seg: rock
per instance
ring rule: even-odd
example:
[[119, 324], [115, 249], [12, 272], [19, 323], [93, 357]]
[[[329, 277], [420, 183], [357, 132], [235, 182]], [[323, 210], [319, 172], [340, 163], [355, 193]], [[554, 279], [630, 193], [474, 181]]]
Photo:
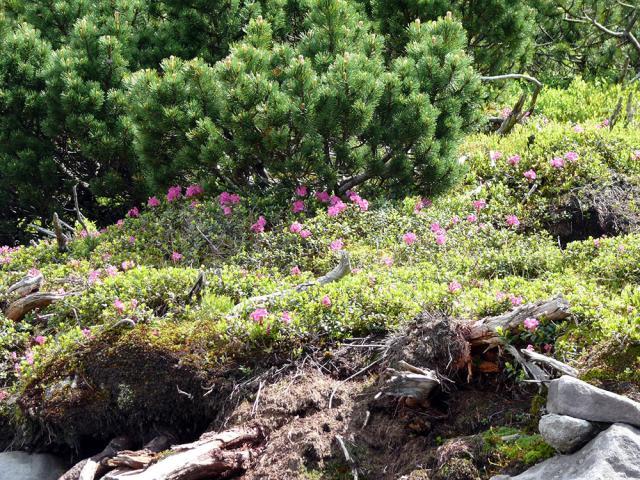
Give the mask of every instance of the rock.
[[47, 454], [31, 454], [24, 452], [15, 451], [0, 453], [0, 480], [55, 480], [66, 471], [64, 463], [58, 458], [53, 455]]
[[539, 426], [539, 431], [547, 443], [556, 449], [559, 453], [572, 453], [592, 439], [597, 432], [593, 424], [586, 420], [576, 418], [564, 415], [550, 414], [544, 416], [540, 419]]
[[574, 454], [557, 456], [544, 461], [521, 474], [513, 477], [503, 475], [495, 476], [490, 480], [627, 480], [640, 478], [640, 430], [625, 424], [617, 423], [600, 433], [584, 447]]
[[547, 403], [547, 412], [552, 413], [566, 415], [586, 420], [611, 423], [626, 423], [636, 426], [640, 426], [640, 404], [628, 398], [596, 387], [570, 376], [564, 376], [550, 382]]

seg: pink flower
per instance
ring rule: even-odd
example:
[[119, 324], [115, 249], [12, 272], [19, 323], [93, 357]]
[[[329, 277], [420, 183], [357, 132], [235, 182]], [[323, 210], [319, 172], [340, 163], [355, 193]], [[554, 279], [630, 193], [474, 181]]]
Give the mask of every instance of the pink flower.
[[324, 295], [322, 299], [321, 300], [321, 304], [326, 307], [330, 307], [332, 304], [332, 302], [328, 295]]
[[232, 214], [233, 210], [232, 207], [228, 206], [224, 206], [223, 209], [223, 211], [224, 215], [228, 216]]
[[594, 246], [597, 248], [599, 248], [601, 244], [601, 240], [599, 239], [594, 239]]
[[531, 169], [523, 173], [524, 177], [530, 181], [534, 181], [537, 177], [536, 172], [532, 169]]
[[87, 280], [89, 284], [94, 284], [99, 281], [100, 272], [97, 270], [90, 270], [89, 273], [88, 278]]
[[132, 217], [130, 218], [135, 218], [139, 217], [140, 213], [138, 208], [136, 207], [134, 207], [128, 211], [127, 216]]
[[515, 228], [519, 226], [520, 222], [517, 216], [512, 214], [506, 216], [506, 222], [509, 227], [513, 227]]
[[134, 267], [135, 266], [135, 262], [130, 260], [126, 260], [121, 263], [121, 269], [124, 271], [126, 271]]
[[538, 327], [539, 326], [539, 322], [537, 319], [533, 318], [526, 318], [523, 323], [524, 327], [531, 332], [535, 331]]
[[33, 365], [34, 363], [34, 355], [32, 351], [30, 350], [25, 353], [25, 360], [28, 365]]
[[436, 235], [436, 244], [439, 245], [444, 245], [446, 242], [446, 234], [444, 233], [440, 233]]
[[543, 347], [544, 351], [548, 353], [553, 349], [553, 347], [552, 345], [547, 343], [548, 344], [544, 344]]
[[329, 199], [329, 205], [333, 206], [334, 205], [340, 202], [341, 202], [341, 198], [339, 196], [335, 195], [331, 195]]
[[495, 161], [499, 159], [503, 156], [502, 152], [498, 151], [493, 151], [493, 150], [489, 152], [489, 156], [491, 160], [491, 161]]
[[5, 400], [9, 395], [6, 390], [0, 390], [0, 402]]
[[182, 260], [183, 256], [182, 254], [176, 251], [173, 251], [171, 256], [171, 260], [175, 263], [180, 262], [178, 261]]
[[610, 122], [609, 119], [605, 119], [601, 122], [601, 126], [604, 127], [609, 126]]
[[450, 222], [453, 225], [455, 225], [459, 223], [460, 221], [460, 217], [456, 215], [455, 215], [451, 217]]
[[45, 341], [46, 343], [47, 338], [41, 335], [39, 335], [34, 338], [34, 340], [35, 342], [40, 345], [44, 345]]
[[28, 270], [27, 275], [31, 277], [36, 277], [41, 275], [42, 274], [40, 270], [36, 268], [32, 268]]
[[390, 267], [392, 266], [394, 262], [393, 258], [386, 256], [382, 258], [382, 262], [385, 266]]
[[433, 204], [431, 200], [424, 198], [420, 198], [414, 207], [414, 213], [418, 213], [424, 209], [429, 207]]
[[500, 113], [501, 118], [507, 118], [512, 112], [512, 108], [507, 106], [503, 108]]
[[338, 201], [329, 207], [327, 212], [330, 217], [335, 217], [337, 216], [344, 211], [347, 207], [345, 203], [338, 199]]
[[134, 236], [130, 236], [128, 241], [131, 245], [135, 244], [135, 240], [136, 240]]
[[316, 192], [315, 195], [317, 200], [323, 203], [328, 203], [330, 199], [330, 196], [328, 192], [327, 191], [324, 191], [320, 192]]
[[559, 169], [564, 167], [565, 163], [563, 158], [561, 157], [554, 157], [550, 162], [551, 166], [554, 168]]
[[150, 196], [147, 203], [148, 207], [153, 208], [157, 207], [160, 205], [160, 201], [156, 196], [152, 196], [151, 198]]
[[221, 206], [232, 206], [236, 204], [240, 203], [241, 200], [239, 195], [237, 194], [232, 194], [228, 192], [225, 191], [220, 194], [219, 198], [219, 202]]
[[368, 210], [369, 204], [367, 200], [363, 199], [358, 195], [354, 193], [352, 193], [349, 198], [354, 203], [358, 205], [361, 211], [361, 212], [365, 212]]
[[417, 236], [412, 232], [407, 232], [402, 237], [405, 244], [410, 246], [411, 245], [415, 243], [417, 239]]
[[471, 223], [475, 223], [477, 220], [477, 216], [475, 214], [471, 214], [467, 216], [467, 221]]
[[341, 250], [344, 246], [342, 239], [339, 239], [332, 241], [330, 245], [331, 250], [336, 251]]
[[448, 285], [448, 291], [453, 294], [461, 290], [462, 289], [462, 285], [457, 281], [453, 280], [455, 281], [451, 281]]
[[113, 305], [116, 310], [119, 314], [123, 314], [125, 309], [125, 304], [118, 298], [116, 298], [113, 303]]
[[303, 211], [307, 209], [306, 208], [304, 202], [304, 201], [301, 200], [297, 200], [293, 202], [292, 207], [292, 212], [294, 213], [298, 213]]
[[263, 216], [259, 216], [258, 220], [250, 227], [253, 232], [256, 233], [263, 233], [265, 229], [266, 224], [266, 220]]
[[118, 273], [118, 269], [114, 266], [109, 265], [105, 270], [108, 276], [112, 277], [116, 275]]
[[431, 224], [430, 227], [431, 232], [437, 234], [443, 232], [443, 228], [441, 226], [438, 222], [435, 222]]
[[291, 312], [285, 311], [283, 311], [281, 315], [281, 320], [286, 324], [290, 324], [292, 320], [290, 313]]
[[638, 161], [636, 160], [640, 160], [640, 150], [634, 150], [632, 153], [632, 159]]
[[295, 194], [300, 197], [306, 197], [308, 194], [308, 189], [306, 186], [300, 185], [301, 186], [297, 186], [295, 190]]
[[517, 166], [521, 160], [521, 156], [516, 154], [508, 158], [508, 164], [513, 166]]
[[289, 229], [291, 233], [299, 233], [302, 231], [303, 227], [299, 222], [293, 222], [290, 226], [290, 228]]
[[312, 234], [313, 233], [309, 230], [307, 229], [300, 231], [300, 236], [304, 239], [305, 239], [309, 238]]
[[512, 306], [520, 306], [523, 302], [523, 298], [520, 296], [518, 296], [510, 295], [509, 299]]
[[189, 198], [201, 195], [204, 191], [204, 190], [200, 185], [196, 184], [192, 184], [186, 188], [186, 192], [185, 195], [188, 199]]
[[264, 308], [259, 308], [255, 310], [250, 314], [250, 317], [254, 322], [258, 323], [262, 323], [262, 322], [268, 315], [268, 311]]
[[290, 274], [293, 276], [297, 276], [301, 274], [301, 269], [297, 266], [295, 266], [290, 269]]
[[486, 200], [482, 199], [478, 200], [476, 200], [472, 202], [473, 206], [478, 212], [486, 207], [487, 203]]
[[578, 160], [579, 159], [579, 155], [575, 152], [574, 151], [570, 151], [566, 153], [565, 153], [564, 157], [567, 161], [574, 162]]
[[130, 303], [131, 305], [132, 310], [135, 310], [137, 307], [139, 303], [137, 299], [132, 299]]
[[83, 328], [81, 331], [83, 335], [85, 338], [89, 338], [91, 337], [91, 333], [90, 329], [86, 328]]
[[182, 192], [182, 188], [179, 186], [173, 186], [169, 188], [169, 189], [166, 196], [168, 202], [172, 202], [181, 198]]
[[123, 219], [119, 219], [116, 223], [116, 224], [118, 228], [122, 228], [123, 225], [124, 227], [124, 221]]
[[577, 124], [573, 127], [574, 132], [577, 133], [582, 133], [584, 132], [584, 128], [581, 125]]
[[82, 238], [86, 238], [88, 237], [88, 233], [86, 229], [82, 229], [80, 232], [80, 237]]
[[496, 301], [501, 302], [505, 300], [506, 296], [507, 295], [503, 292], [501, 291], [497, 291], [495, 296], [496, 300]]
[[533, 345], [529, 344], [528, 344], [526, 348], [526, 350], [533, 352], [535, 350]]

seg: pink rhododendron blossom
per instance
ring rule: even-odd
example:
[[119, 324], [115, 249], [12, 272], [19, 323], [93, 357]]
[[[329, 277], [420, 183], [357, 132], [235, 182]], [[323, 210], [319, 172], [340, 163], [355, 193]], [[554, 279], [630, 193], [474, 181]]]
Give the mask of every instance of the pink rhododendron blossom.
[[41, 275], [41, 271], [39, 269], [35, 268], [32, 268], [28, 270], [27, 275], [31, 277], [36, 277], [40, 275]]
[[347, 207], [345, 203], [340, 200], [339, 199], [336, 203], [328, 207], [328, 211], [327, 212], [330, 217], [335, 217], [337, 216], [344, 211]]
[[453, 225], [455, 225], [459, 223], [460, 221], [460, 217], [456, 215], [455, 215], [451, 217], [450, 222]]
[[259, 216], [258, 220], [250, 227], [253, 232], [256, 233], [263, 233], [265, 229], [266, 224], [266, 220], [263, 216]]
[[632, 153], [632, 159], [635, 160], [640, 160], [640, 150], [634, 150]]
[[295, 190], [295, 194], [300, 197], [306, 197], [308, 194], [308, 189], [306, 186], [302, 185], [298, 186], [297, 186]]
[[225, 191], [220, 194], [218, 199], [221, 206], [232, 206], [237, 204], [240, 203], [241, 199], [239, 195], [237, 194], [232, 194], [228, 192]]
[[581, 125], [577, 124], [573, 127], [574, 132], [577, 133], [582, 133], [584, 132], [584, 128]]
[[41, 335], [39, 335], [34, 338], [34, 340], [35, 342], [40, 345], [44, 345], [45, 341], [46, 343], [47, 338]]
[[113, 303], [113, 305], [116, 310], [119, 314], [123, 314], [123, 313], [125, 309], [125, 304], [118, 298], [116, 298]]
[[303, 225], [298, 222], [293, 222], [290, 226], [289, 230], [290, 230], [291, 233], [299, 233], [302, 231], [303, 227]]
[[201, 195], [203, 192], [204, 194], [204, 189], [198, 184], [192, 184], [186, 188], [186, 190], [185, 194], [186, 198], [189, 198]]
[[486, 200], [482, 199], [480, 199], [472, 202], [473, 207], [479, 212], [481, 210], [485, 208], [487, 204]]
[[9, 395], [7, 391], [5, 390], [0, 390], [0, 402], [4, 401]]
[[489, 152], [489, 156], [492, 161], [495, 161], [499, 159], [503, 156], [502, 152], [498, 151], [493, 151], [493, 150]]
[[437, 234], [443, 231], [443, 229], [439, 223], [438, 222], [434, 222], [430, 225], [430, 229], [432, 233], [436, 233]]
[[446, 242], [446, 234], [444, 233], [440, 233], [436, 235], [436, 244], [439, 245], [444, 245]]
[[292, 320], [290, 313], [291, 312], [285, 311], [283, 311], [281, 315], [281, 320], [286, 324], [290, 324]]
[[368, 210], [369, 205], [368, 201], [362, 198], [357, 194], [356, 193], [352, 193], [349, 197], [349, 198], [353, 203], [357, 204], [361, 211], [364, 212]]
[[575, 162], [579, 159], [579, 155], [575, 152], [574, 151], [570, 151], [566, 153], [565, 153], [564, 157], [567, 161], [571, 162]]
[[262, 323], [262, 322], [268, 315], [268, 311], [264, 308], [259, 308], [255, 310], [250, 314], [250, 317], [254, 322], [258, 323]]
[[86, 229], [82, 229], [79, 234], [81, 238], [86, 238], [88, 237], [88, 233]]
[[382, 262], [385, 266], [390, 267], [394, 264], [394, 262], [393, 258], [386, 256], [382, 258]]
[[471, 223], [473, 223], [477, 222], [478, 217], [474, 214], [471, 214], [467, 216], [467, 221]]
[[609, 126], [610, 122], [609, 119], [605, 119], [601, 122], [601, 126], [604, 127]]
[[451, 293], [455, 293], [461, 290], [462, 289], [462, 285], [457, 281], [453, 280], [455, 281], [451, 281], [448, 285], [448, 291]]
[[495, 296], [496, 300], [496, 301], [501, 302], [505, 300], [506, 299], [506, 295], [504, 292], [500, 291], [498, 291]]
[[83, 328], [81, 331], [83, 336], [86, 338], [90, 338], [91, 336], [91, 332], [89, 328]]
[[300, 232], [300, 236], [304, 239], [311, 237], [312, 233], [310, 230], [306, 229]]
[[171, 260], [175, 263], [180, 262], [178, 261], [182, 260], [183, 256], [182, 254], [176, 251], [173, 251], [171, 255]]
[[90, 270], [88, 276], [87, 280], [89, 284], [94, 284], [98, 282], [99, 281], [100, 273], [98, 270]]
[[512, 306], [518, 306], [522, 305], [523, 301], [523, 298], [520, 296], [510, 295], [509, 299]]
[[538, 327], [540, 322], [537, 319], [533, 318], [526, 318], [523, 323], [524, 327], [528, 330], [532, 332], [536, 330]]
[[512, 108], [507, 106], [505, 108], [504, 106], [500, 113], [501, 118], [507, 118], [512, 112]]
[[417, 238], [416, 234], [412, 232], [407, 232], [402, 237], [405, 244], [410, 246], [416, 242]]
[[128, 240], [131, 245], [135, 244], [136, 239], [135, 238], [134, 236], [130, 236]]
[[135, 262], [130, 260], [126, 260], [121, 263], [121, 268], [124, 272], [125, 271], [132, 269], [135, 266]]
[[122, 228], [120, 227], [124, 226], [124, 221], [125, 220], [121, 219], [116, 222], [117, 227]]
[[332, 305], [332, 302], [328, 295], [324, 295], [322, 299], [321, 300], [321, 304], [326, 307], [328, 307]]
[[150, 196], [147, 203], [148, 207], [153, 208], [157, 207], [160, 205], [160, 201], [156, 196], [152, 196], [151, 198]]
[[423, 210], [423, 209], [428, 208], [432, 205], [432, 201], [428, 199], [424, 198], [420, 198], [417, 202], [414, 207], [414, 213], [418, 213]]
[[297, 200], [293, 202], [292, 207], [292, 212], [294, 213], [298, 213], [306, 210], [306, 207], [303, 200]]
[[330, 196], [328, 192], [326, 191], [322, 191], [320, 192], [316, 192], [315, 195], [316, 199], [321, 202], [324, 203], [328, 203], [330, 200]]
[[118, 274], [118, 269], [114, 266], [109, 265], [105, 270], [108, 276], [112, 277]]
[[543, 347], [544, 351], [547, 353], [552, 352], [550, 351], [554, 348], [553, 347], [552, 345], [547, 343], [548, 344], [544, 344]]
[[179, 186], [173, 186], [168, 189], [168, 191], [166, 197], [168, 202], [172, 202], [178, 200], [182, 195], [182, 188]]
[[132, 310], [135, 310], [137, 307], [139, 303], [137, 299], [132, 299], [130, 303]]
[[301, 274], [301, 269], [297, 266], [295, 266], [290, 269], [290, 274], [293, 276], [297, 276]]
[[336, 195], [331, 195], [329, 199], [329, 205], [333, 206], [334, 205], [342, 201], [340, 197]]
[[517, 227], [520, 225], [520, 221], [516, 215], [510, 214], [511, 215], [507, 215], [506, 220], [507, 225], [510, 227]]
[[565, 162], [563, 158], [561, 157], [555, 157], [550, 161], [550, 165], [554, 168], [559, 169], [564, 167], [565, 166]]
[[521, 160], [521, 156], [516, 154], [517, 155], [510, 156], [508, 159], [508, 164], [513, 166], [517, 166]]
[[190, 208], [194, 209], [198, 207], [201, 204], [196, 200], [192, 200], [190, 204]]
[[532, 169], [530, 169], [523, 174], [526, 179], [530, 181], [534, 181], [537, 177], [537, 176], [536, 172]]
[[344, 246], [342, 239], [339, 239], [332, 241], [330, 245], [331, 250], [336, 251], [341, 250]]
[[223, 211], [224, 215], [228, 216], [232, 214], [233, 212], [233, 211], [232, 207], [228, 206], [224, 206], [223, 209]]
[[599, 239], [594, 239], [594, 246], [597, 248], [599, 248], [601, 244], [601, 240]]
[[29, 365], [33, 365], [34, 363], [34, 355], [32, 351], [30, 350], [26, 352], [24, 358], [27, 364]]
[[140, 213], [138, 207], [134, 207], [128, 211], [127, 216], [131, 217], [132, 218], [136, 218], [140, 216]]
[[526, 348], [526, 350], [533, 352], [535, 350], [533, 345], [529, 344], [528, 344]]

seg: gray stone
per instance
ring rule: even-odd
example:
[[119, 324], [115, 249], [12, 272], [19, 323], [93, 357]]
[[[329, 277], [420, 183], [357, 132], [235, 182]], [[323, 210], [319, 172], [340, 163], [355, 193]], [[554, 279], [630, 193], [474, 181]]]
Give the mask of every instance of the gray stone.
[[16, 451], [0, 453], [0, 480], [55, 480], [63, 474], [66, 470], [64, 463], [58, 457], [48, 454], [31, 454], [23, 452]]
[[559, 453], [572, 453], [585, 444], [594, 437], [597, 431], [593, 424], [589, 421], [564, 415], [549, 414], [543, 416], [539, 422], [539, 431], [547, 443], [556, 449]]
[[550, 382], [547, 403], [547, 412], [565, 415], [591, 421], [613, 423], [621, 422], [640, 427], [640, 404], [628, 398], [593, 386], [585, 382], [569, 376], [563, 376]]
[[493, 480], [623, 480], [640, 479], [640, 430], [628, 425], [619, 423], [613, 425], [599, 434], [584, 447], [576, 453], [569, 455], [561, 455], [548, 459], [519, 475], [512, 477], [501, 475], [492, 477]]

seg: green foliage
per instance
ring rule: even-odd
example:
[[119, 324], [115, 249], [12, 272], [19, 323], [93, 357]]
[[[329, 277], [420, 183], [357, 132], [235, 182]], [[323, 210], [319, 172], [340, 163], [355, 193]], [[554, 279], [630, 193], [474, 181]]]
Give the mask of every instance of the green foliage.
[[409, 41], [403, 54], [389, 62], [384, 61], [382, 39], [349, 3], [339, 0], [313, 1], [306, 29], [297, 45], [274, 41], [271, 24], [261, 19], [250, 21], [245, 39], [232, 47], [230, 55], [212, 67], [197, 59], [187, 62], [174, 57], [162, 63], [162, 72], [147, 70], [135, 74], [130, 81], [131, 112], [136, 134], [136, 147], [145, 168], [154, 183], [164, 186], [193, 174], [208, 175], [216, 186], [291, 186], [299, 182], [309, 182], [343, 192], [371, 179], [386, 183], [389, 189], [426, 192], [440, 190], [455, 179], [457, 168], [454, 156], [460, 136], [473, 125], [479, 85], [464, 51], [464, 30], [450, 18], [424, 24], [414, 22], [408, 29]]

